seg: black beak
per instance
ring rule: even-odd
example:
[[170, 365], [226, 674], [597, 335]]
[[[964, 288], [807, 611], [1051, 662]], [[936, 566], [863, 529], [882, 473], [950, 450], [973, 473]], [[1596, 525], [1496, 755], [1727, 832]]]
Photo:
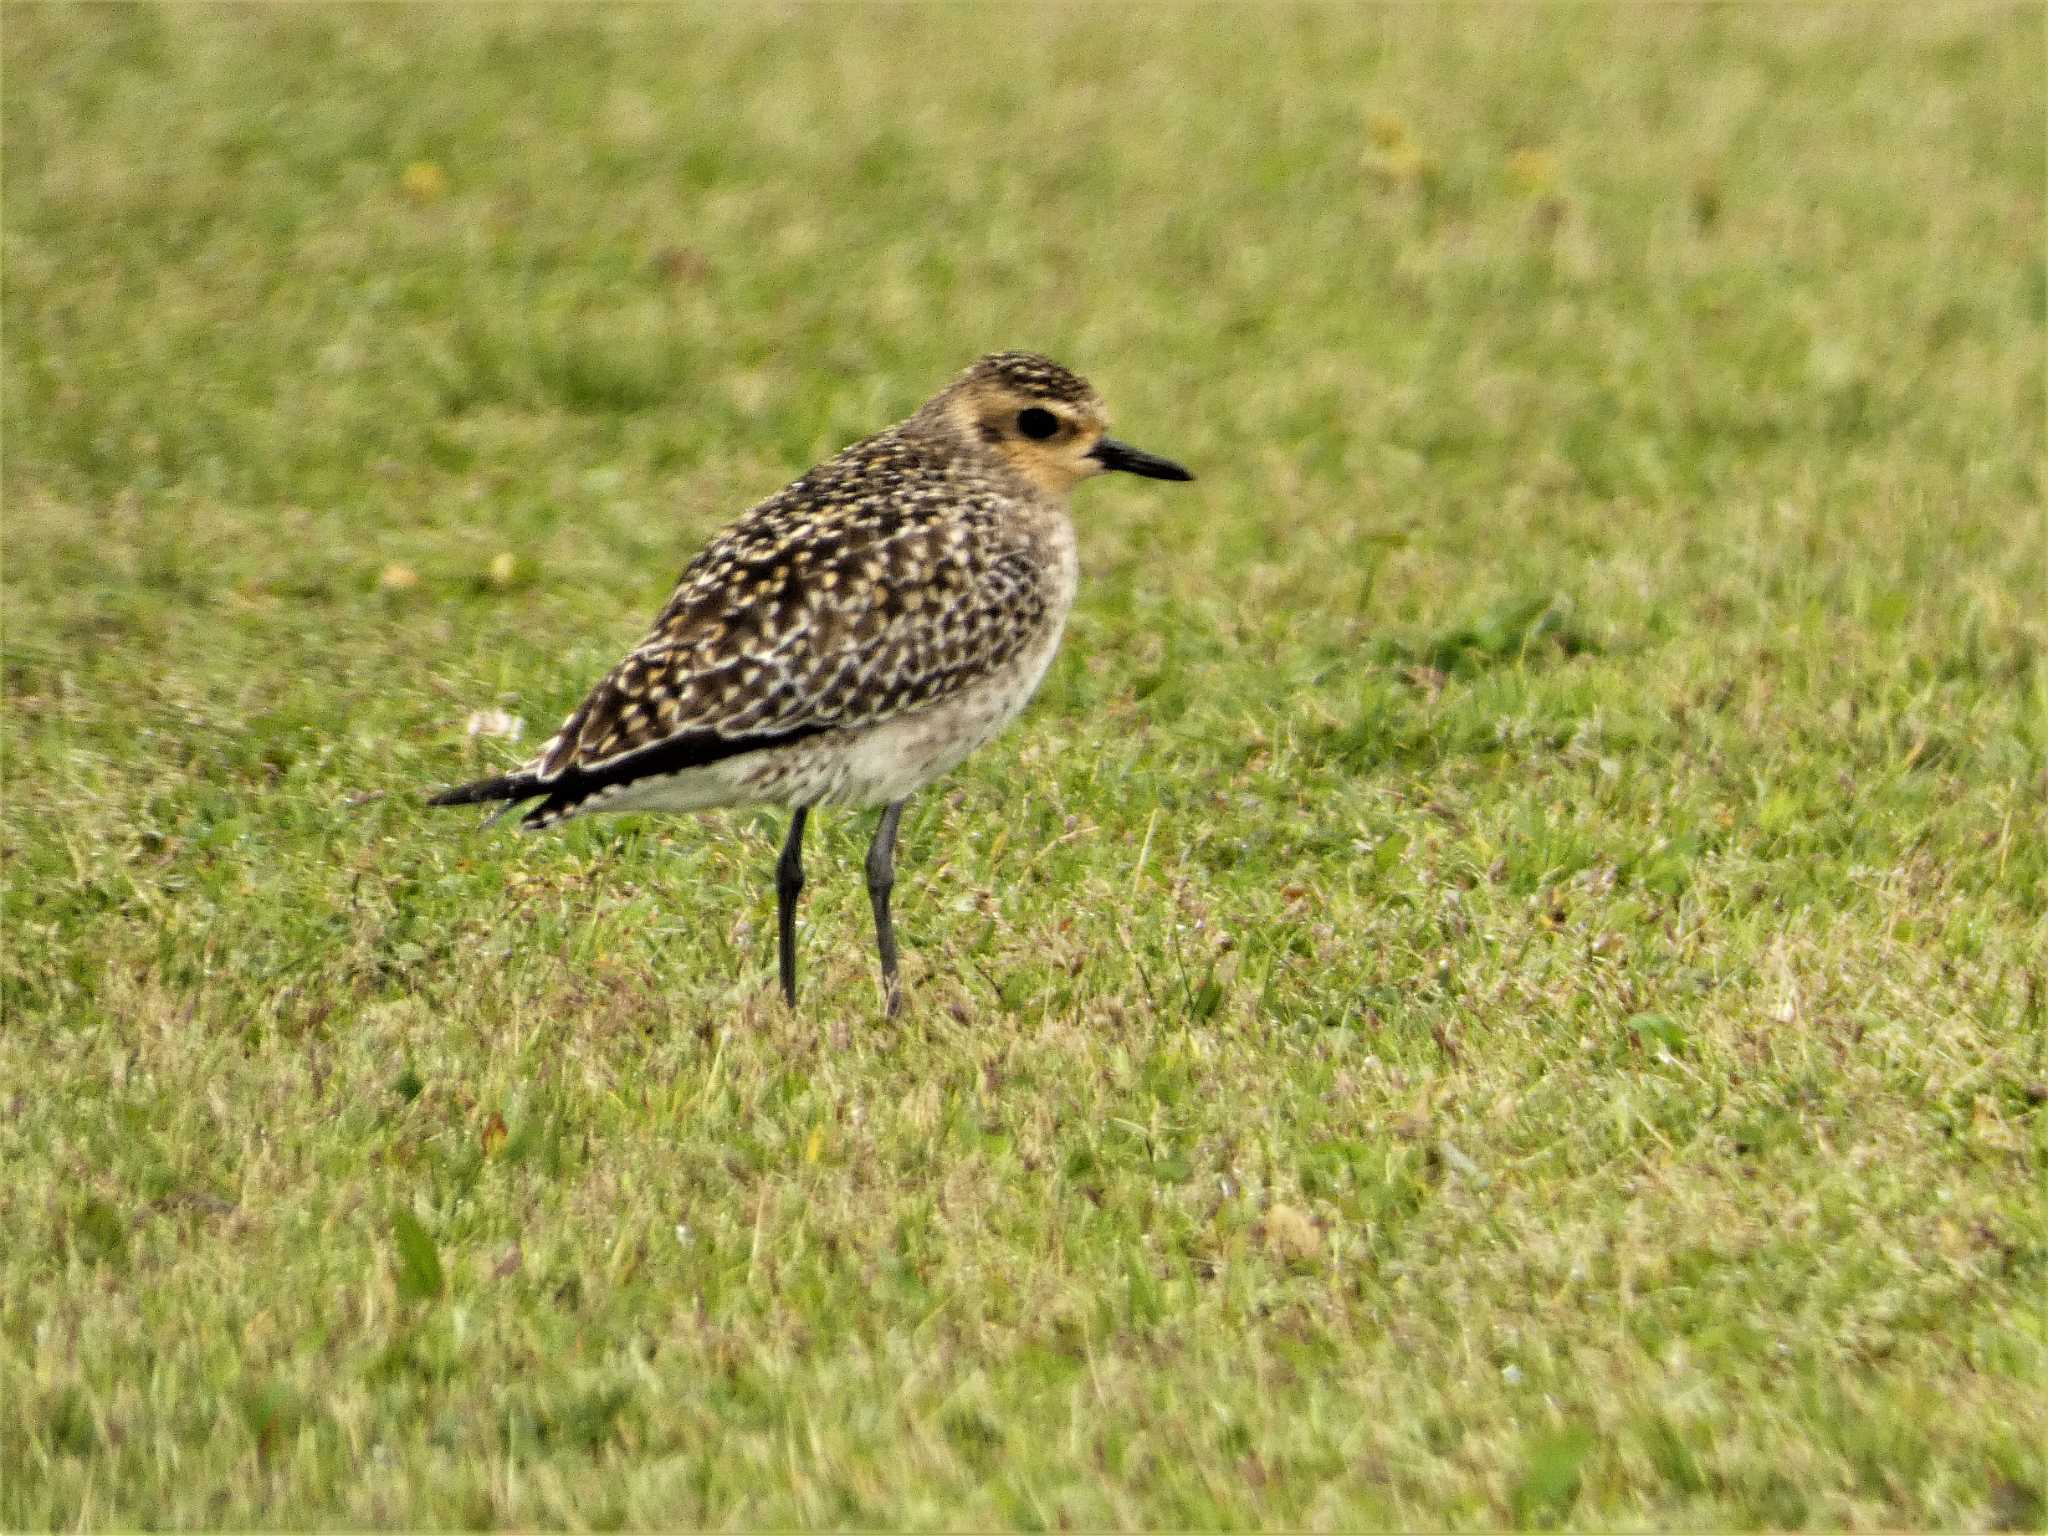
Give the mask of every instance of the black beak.
[[1195, 478], [1190, 471], [1173, 461], [1144, 452], [1114, 439], [1103, 437], [1089, 454], [1108, 471], [1123, 471], [1150, 478], [1173, 481], [1191, 481]]

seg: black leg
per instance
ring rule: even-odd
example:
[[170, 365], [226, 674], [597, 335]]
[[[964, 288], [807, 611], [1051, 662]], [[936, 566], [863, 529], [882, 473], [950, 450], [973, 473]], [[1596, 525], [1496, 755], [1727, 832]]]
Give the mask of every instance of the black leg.
[[793, 1008], [796, 1002], [795, 922], [797, 901], [804, 884], [804, 873], [801, 860], [801, 843], [808, 812], [808, 807], [798, 807], [794, 811], [787, 836], [776, 866], [780, 976], [786, 1003]]
[[886, 1013], [893, 1018], [900, 1010], [902, 995], [898, 967], [898, 954], [890, 908], [897, 832], [905, 801], [888, 804], [882, 814], [866, 858], [866, 876], [876, 927]]

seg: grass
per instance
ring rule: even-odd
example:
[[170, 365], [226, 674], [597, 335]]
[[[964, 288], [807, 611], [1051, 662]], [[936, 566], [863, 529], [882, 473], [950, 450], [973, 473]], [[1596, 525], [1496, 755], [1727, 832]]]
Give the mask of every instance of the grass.
[[[2041, 1526], [2048, 1513], [2048, 570], [2044, 570], [2044, 15], [2038, 7], [407, 9], [6, 5], [5, 40], [5, 1027], [0, 1029], [0, 1526]], [[595, 821], [534, 841], [421, 807], [420, 792], [513, 760], [633, 640], [702, 536], [828, 450], [904, 412], [978, 351], [1035, 345], [1090, 373], [1131, 440], [1197, 467], [1193, 487], [1101, 483], [1079, 499], [1086, 583], [1064, 653], [1027, 720], [910, 811], [898, 899], [913, 1006], [880, 1019], [853, 817], [814, 833], [798, 1012], [773, 996], [772, 815]], [[465, 729], [490, 708], [526, 722], [519, 746]]]

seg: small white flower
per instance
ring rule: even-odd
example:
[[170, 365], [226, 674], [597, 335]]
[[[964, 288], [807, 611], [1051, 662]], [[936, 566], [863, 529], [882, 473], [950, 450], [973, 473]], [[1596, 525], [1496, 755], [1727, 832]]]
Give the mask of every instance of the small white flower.
[[494, 708], [472, 712], [468, 717], [465, 729], [468, 737], [490, 736], [515, 741], [523, 735], [524, 721], [503, 710]]

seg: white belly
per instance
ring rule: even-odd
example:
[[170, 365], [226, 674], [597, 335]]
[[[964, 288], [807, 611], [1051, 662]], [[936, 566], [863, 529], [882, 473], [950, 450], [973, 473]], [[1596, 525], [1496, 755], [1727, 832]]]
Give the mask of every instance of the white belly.
[[808, 781], [804, 787], [818, 791], [816, 800], [785, 794], [775, 796], [788, 804], [809, 803], [867, 807], [897, 801], [949, 772], [1015, 720], [1038, 688], [1057, 650], [1064, 625], [1064, 613], [1035, 644], [993, 675], [931, 708], [846, 737], [819, 751], [807, 772], [791, 776]]

